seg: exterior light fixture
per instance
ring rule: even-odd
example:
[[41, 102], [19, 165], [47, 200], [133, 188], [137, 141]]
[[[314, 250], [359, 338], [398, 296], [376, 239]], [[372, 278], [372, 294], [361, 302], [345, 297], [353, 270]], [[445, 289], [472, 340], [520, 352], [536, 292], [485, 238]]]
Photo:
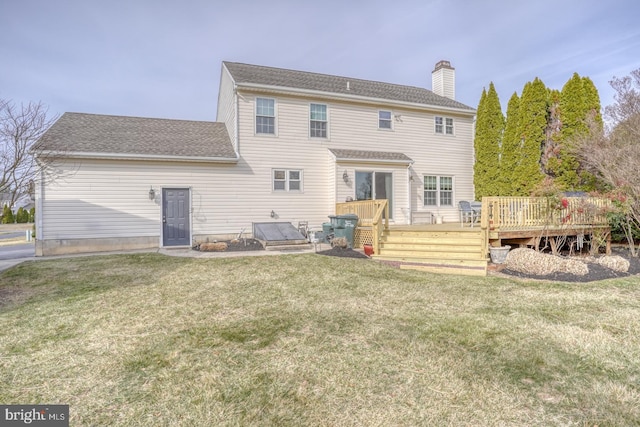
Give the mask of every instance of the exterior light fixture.
[[271, 218], [275, 218], [276, 214], [274, 210], [272, 210], [270, 214]]
[[349, 179], [349, 176], [346, 170], [345, 170], [342, 177], [343, 177], [344, 182], [347, 183], [348, 183]]
[[150, 200], [154, 200], [155, 198], [155, 191], [152, 185], [148, 193], [149, 199]]

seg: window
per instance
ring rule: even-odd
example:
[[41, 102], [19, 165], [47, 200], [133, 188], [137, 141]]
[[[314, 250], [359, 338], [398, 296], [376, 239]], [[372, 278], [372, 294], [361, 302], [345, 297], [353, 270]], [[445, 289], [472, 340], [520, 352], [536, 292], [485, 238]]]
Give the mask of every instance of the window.
[[437, 116], [435, 118], [435, 133], [439, 133], [441, 134], [445, 133], [448, 135], [454, 135], [454, 129], [453, 118], [445, 118]]
[[390, 111], [379, 111], [379, 129], [392, 129], [392, 122], [391, 117], [392, 115]]
[[323, 104], [310, 104], [310, 136], [313, 138], [327, 138], [327, 106]]
[[275, 99], [260, 98], [256, 98], [256, 134], [275, 134]]
[[441, 117], [435, 117], [435, 133], [443, 133], [443, 118]]
[[275, 169], [273, 172], [273, 191], [302, 191], [302, 171], [298, 170], [294, 170]]
[[423, 201], [425, 206], [453, 206], [453, 177], [447, 176], [424, 176], [424, 197]]

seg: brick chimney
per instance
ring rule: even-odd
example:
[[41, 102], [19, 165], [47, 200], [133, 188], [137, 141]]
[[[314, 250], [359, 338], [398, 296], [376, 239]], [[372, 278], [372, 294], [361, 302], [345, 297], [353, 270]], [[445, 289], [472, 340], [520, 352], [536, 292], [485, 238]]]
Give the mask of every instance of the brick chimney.
[[432, 72], [432, 90], [435, 94], [446, 97], [451, 99], [455, 99], [455, 69], [451, 66], [450, 61], [442, 60], [435, 65], [435, 68]]

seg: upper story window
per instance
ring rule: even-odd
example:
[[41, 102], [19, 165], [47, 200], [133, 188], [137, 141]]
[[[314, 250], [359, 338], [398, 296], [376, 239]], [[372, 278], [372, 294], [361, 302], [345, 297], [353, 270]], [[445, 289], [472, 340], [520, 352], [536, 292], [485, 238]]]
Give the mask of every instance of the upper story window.
[[449, 176], [442, 176], [426, 175], [424, 178], [424, 197], [423, 201], [425, 206], [453, 206], [453, 177]]
[[302, 191], [302, 170], [273, 169], [273, 191]]
[[256, 134], [275, 134], [275, 100], [267, 98], [256, 98]]
[[435, 133], [451, 135], [455, 134], [454, 133], [454, 127], [453, 118], [447, 118], [436, 116], [435, 119]]
[[310, 137], [315, 138], [327, 138], [327, 106], [324, 104], [310, 104]]
[[379, 110], [379, 129], [392, 129], [392, 121], [391, 119], [392, 115], [391, 111], [385, 111], [381, 110], [380, 112]]

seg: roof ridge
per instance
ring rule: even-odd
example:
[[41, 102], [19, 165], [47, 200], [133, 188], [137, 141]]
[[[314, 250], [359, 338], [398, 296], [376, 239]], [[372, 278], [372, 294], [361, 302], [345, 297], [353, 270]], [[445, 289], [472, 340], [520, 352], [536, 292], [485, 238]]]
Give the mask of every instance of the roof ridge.
[[290, 69], [228, 61], [223, 61], [223, 66], [237, 85], [249, 87], [256, 85], [266, 87], [290, 89], [300, 91], [313, 91], [328, 94], [337, 94], [341, 96], [348, 96], [408, 103], [414, 105], [419, 104], [425, 106], [456, 110], [460, 112], [471, 114], [475, 113], [475, 109], [456, 100], [436, 94], [433, 90], [416, 86], [350, 77], [307, 71], [294, 70]]
[[355, 77], [351, 77], [334, 74], [323, 73], [279, 67], [261, 65], [238, 62], [230, 61], [223, 61], [224, 64], [234, 64], [259, 68], [268, 69], [275, 71], [284, 71], [298, 73], [303, 73], [309, 75], [322, 76], [324, 77], [339, 78], [355, 82], [375, 83], [408, 88], [423, 90], [433, 93], [434, 95], [441, 96], [436, 94], [430, 89], [419, 86], [394, 83], [378, 80], [374, 80]]
[[137, 116], [121, 115], [109, 114], [93, 113], [71, 112], [64, 112], [63, 114], [83, 116], [104, 117], [131, 119], [154, 120], [181, 122], [204, 123], [222, 123], [214, 120], [201, 120], [179, 119], [171, 118], [153, 117]]

